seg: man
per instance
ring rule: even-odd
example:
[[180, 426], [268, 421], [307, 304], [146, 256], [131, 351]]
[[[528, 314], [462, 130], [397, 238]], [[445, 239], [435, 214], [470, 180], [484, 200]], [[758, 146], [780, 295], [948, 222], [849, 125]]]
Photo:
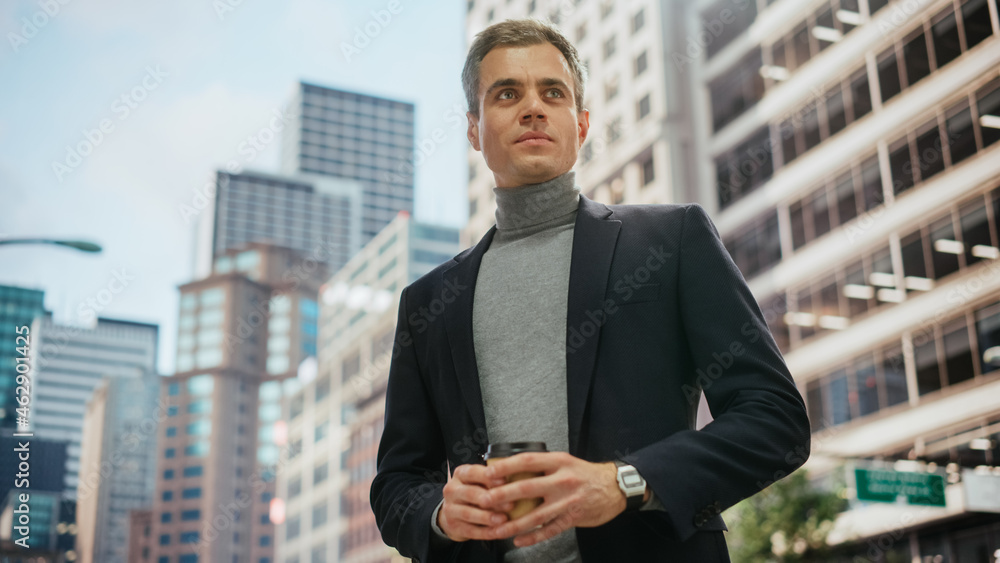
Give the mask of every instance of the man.
[[[704, 210], [697, 205], [602, 205], [580, 195], [572, 168], [589, 130], [589, 114], [582, 106], [586, 75], [574, 48], [554, 27], [532, 20], [498, 22], [479, 34], [470, 49], [462, 77], [469, 104], [467, 137], [495, 175], [498, 222], [479, 242], [405, 288], [401, 294], [395, 345], [388, 380], [385, 422], [370, 500], [384, 541], [416, 561], [585, 561], [728, 561], [720, 512], [799, 467], [808, 455], [810, 433], [804, 405], [755, 301]], [[518, 454], [486, 467], [480, 460], [488, 442], [545, 441], [550, 452]], [[540, 507], [511, 522], [504, 513], [520, 498], [543, 498]], [[715, 420], [696, 432], [693, 420], [703, 392]], [[506, 476], [536, 471], [540, 476], [505, 484]]]

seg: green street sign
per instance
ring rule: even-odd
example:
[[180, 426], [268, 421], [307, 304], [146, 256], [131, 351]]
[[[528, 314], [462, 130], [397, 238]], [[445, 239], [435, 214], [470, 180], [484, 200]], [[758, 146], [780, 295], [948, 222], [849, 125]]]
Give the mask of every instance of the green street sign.
[[944, 476], [928, 473], [903, 472], [890, 470], [877, 470], [856, 468], [855, 473], [858, 500], [867, 501], [895, 503], [898, 496], [902, 495], [906, 497], [907, 504], [945, 507], [944, 482]]

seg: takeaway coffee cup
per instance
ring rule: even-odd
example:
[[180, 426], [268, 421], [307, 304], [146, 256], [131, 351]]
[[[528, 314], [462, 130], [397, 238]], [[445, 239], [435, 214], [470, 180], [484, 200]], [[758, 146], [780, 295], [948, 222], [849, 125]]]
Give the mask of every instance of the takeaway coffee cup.
[[[521, 453], [532, 452], [547, 452], [545, 442], [503, 442], [490, 444], [484, 457], [488, 466], [497, 460]], [[510, 520], [514, 520], [528, 513], [542, 503], [543, 498], [535, 498], [531, 499], [520, 499], [515, 501], [513, 509], [507, 513]], [[507, 477], [507, 483], [543, 475], [543, 472], [522, 472], [513, 474]]]

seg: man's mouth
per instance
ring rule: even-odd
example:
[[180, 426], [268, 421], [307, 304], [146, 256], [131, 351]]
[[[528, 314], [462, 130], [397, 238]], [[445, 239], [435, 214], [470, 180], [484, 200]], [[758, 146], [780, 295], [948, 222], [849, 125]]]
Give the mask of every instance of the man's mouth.
[[551, 138], [545, 133], [538, 131], [530, 131], [521, 135], [515, 143], [530, 145], [539, 145], [553, 142]]

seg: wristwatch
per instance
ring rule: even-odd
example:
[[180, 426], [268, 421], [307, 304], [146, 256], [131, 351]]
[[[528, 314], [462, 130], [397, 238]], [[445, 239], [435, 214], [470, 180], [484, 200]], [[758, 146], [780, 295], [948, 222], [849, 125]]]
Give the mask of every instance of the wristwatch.
[[636, 511], [643, 505], [646, 488], [646, 482], [635, 467], [624, 462], [616, 460], [618, 485], [625, 497], [627, 502], [626, 511]]

